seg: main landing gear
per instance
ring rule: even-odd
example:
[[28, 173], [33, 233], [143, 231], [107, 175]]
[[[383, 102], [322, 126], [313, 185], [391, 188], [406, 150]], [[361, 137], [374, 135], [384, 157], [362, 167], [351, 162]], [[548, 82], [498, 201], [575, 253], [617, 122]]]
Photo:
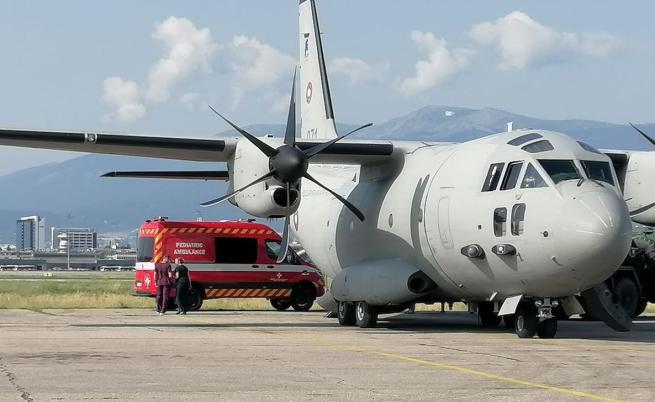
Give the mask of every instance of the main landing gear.
[[359, 301], [361, 302], [339, 302], [337, 315], [340, 326], [355, 326], [362, 328], [373, 328], [377, 325], [378, 315], [378, 311], [377, 307], [369, 305], [368, 303]]

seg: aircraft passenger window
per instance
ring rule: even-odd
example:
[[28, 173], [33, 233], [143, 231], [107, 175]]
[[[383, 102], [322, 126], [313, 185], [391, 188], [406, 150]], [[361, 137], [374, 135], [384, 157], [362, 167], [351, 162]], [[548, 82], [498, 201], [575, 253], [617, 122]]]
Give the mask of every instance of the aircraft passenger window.
[[257, 251], [258, 247], [256, 238], [248, 238], [216, 237], [216, 263], [237, 264], [253, 264], [257, 262]]
[[530, 163], [529, 163], [527, 167], [521, 184], [521, 188], [536, 188], [547, 187], [547, 183], [541, 176], [535, 167]]
[[551, 143], [547, 140], [542, 140], [527, 145], [522, 147], [523, 150], [532, 153], [536, 153], [555, 150]]
[[506, 236], [507, 208], [496, 208], [494, 211], [494, 217], [493, 215], [494, 222], [493, 226], [494, 228], [494, 232], [495, 236], [499, 237]]
[[524, 162], [512, 162], [508, 164], [508, 165], [503, 182], [499, 190], [507, 190], [515, 188]]
[[517, 236], [523, 234], [524, 230], [524, 221], [526, 205], [522, 203], [521, 204], [517, 204], [513, 206], [512, 210], [511, 223], [511, 234]]
[[150, 262], [154, 254], [154, 238], [150, 237], [140, 237], [137, 241], [137, 255], [136, 262]]
[[598, 154], [602, 154], [600, 151], [593, 147], [583, 142], [579, 141], [578, 140], [578, 144], [585, 150], [594, 153]]
[[614, 183], [610, 166], [609, 162], [595, 161], [581, 161], [583, 167], [588, 178], [605, 182], [611, 185], [614, 185]]
[[539, 160], [539, 162], [554, 182], [556, 184], [562, 181], [569, 180], [579, 180], [581, 176], [572, 160]]
[[488, 171], [482, 190], [483, 192], [492, 191], [496, 190], [501, 177], [502, 172], [504, 167], [504, 163], [496, 163], [491, 165]]
[[517, 146], [536, 139], [542, 138], [543, 136], [537, 133], [530, 133], [517, 137], [507, 143], [510, 145]]
[[[277, 260], [278, 254], [280, 247], [281, 242], [278, 240], [266, 240], [265, 245], [266, 243], [266, 250], [268, 257], [272, 260]], [[286, 263], [294, 263], [294, 255], [292, 250], [288, 250], [286, 257]]]

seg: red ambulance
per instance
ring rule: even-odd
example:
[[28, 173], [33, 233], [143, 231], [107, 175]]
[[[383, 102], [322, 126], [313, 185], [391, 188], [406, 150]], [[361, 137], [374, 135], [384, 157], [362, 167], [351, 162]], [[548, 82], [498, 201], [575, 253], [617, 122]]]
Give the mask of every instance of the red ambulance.
[[[157, 218], [144, 224], [139, 228], [134, 288], [136, 296], [156, 297], [156, 286], [154, 282], [154, 265], [168, 255], [173, 260], [179, 257], [184, 258], [193, 285], [191, 310], [199, 310], [204, 299], [231, 298], [267, 298], [276, 310], [285, 310], [292, 306], [297, 311], [308, 311], [316, 298], [325, 294], [325, 283], [319, 270], [290, 249], [284, 262], [280, 264], [276, 262], [281, 240], [280, 236], [268, 226], [251, 221], [187, 222], [168, 221], [164, 218]], [[169, 296], [174, 297], [174, 289]]]

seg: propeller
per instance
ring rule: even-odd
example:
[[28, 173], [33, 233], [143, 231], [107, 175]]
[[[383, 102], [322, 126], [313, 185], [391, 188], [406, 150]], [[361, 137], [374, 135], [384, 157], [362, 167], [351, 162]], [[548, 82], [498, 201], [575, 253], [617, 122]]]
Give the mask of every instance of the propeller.
[[629, 123], [631, 127], [635, 129], [638, 132], [649, 142], [654, 145], [655, 145], [655, 139], [654, 139], [648, 135], [643, 131], [631, 123]]
[[282, 183], [286, 190], [286, 210], [283, 236], [277, 260], [281, 262], [285, 260], [289, 242], [289, 230], [291, 211], [291, 187], [297, 185], [303, 177], [314, 183], [335, 197], [361, 221], [365, 220], [364, 214], [354, 205], [343, 197], [321, 183], [307, 172], [309, 164], [311, 158], [324, 152], [331, 146], [357, 131], [370, 127], [372, 123], [363, 125], [343, 135], [324, 143], [318, 144], [304, 151], [296, 145], [296, 70], [293, 80], [289, 110], [284, 138], [284, 144], [276, 149], [272, 147], [233, 123], [209, 105], [212, 111], [232, 127], [269, 158], [269, 172], [263, 176], [229, 194], [201, 204], [205, 207], [216, 205], [234, 196], [252, 186], [272, 178]]

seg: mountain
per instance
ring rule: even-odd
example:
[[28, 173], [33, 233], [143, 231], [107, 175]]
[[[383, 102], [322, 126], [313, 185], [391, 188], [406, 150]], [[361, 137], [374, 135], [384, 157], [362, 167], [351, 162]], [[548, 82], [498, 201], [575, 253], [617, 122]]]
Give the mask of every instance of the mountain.
[[[564, 120], [551, 120], [528, 117], [493, 108], [473, 109], [445, 106], [428, 106], [406, 115], [375, 126], [357, 135], [361, 138], [391, 139], [460, 142], [507, 130], [507, 123], [512, 122], [514, 129], [527, 128], [543, 129], [561, 132], [600, 148], [608, 148], [648, 150], [650, 146], [637, 132], [626, 124], [622, 125], [596, 121], [576, 119]], [[655, 135], [655, 124], [646, 124], [639, 126]]]
[[[0, 200], [0, 243], [13, 243], [15, 239], [15, 219], [21, 216], [37, 214], [45, 216], [48, 226], [65, 226], [92, 227], [101, 232], [133, 232], [145, 218], [162, 215], [174, 219], [195, 220], [199, 213], [206, 219], [230, 219], [245, 217], [243, 212], [227, 202], [211, 208], [200, 208], [199, 204], [225, 192], [226, 184], [221, 182], [146, 180], [99, 178], [101, 174], [116, 170], [191, 170], [224, 169], [224, 165], [216, 163], [198, 163], [103, 155], [84, 155], [75, 159], [36, 167], [0, 176], [0, 186], [3, 196]], [[429, 106], [357, 133], [357, 138], [441, 141], [459, 142], [506, 130], [506, 124], [511, 121], [515, 128], [540, 128], [563, 132], [600, 148], [612, 148], [649, 150], [654, 148], [628, 126], [588, 120], [548, 120], [529, 117], [491, 108], [471, 109], [446, 106]], [[245, 128], [256, 135], [270, 134], [281, 136], [284, 129], [283, 125], [257, 124]], [[345, 133], [357, 126], [345, 124], [337, 126], [340, 133]], [[641, 124], [641, 128], [655, 135], [655, 124]], [[238, 136], [235, 131], [227, 131], [217, 136]]]

